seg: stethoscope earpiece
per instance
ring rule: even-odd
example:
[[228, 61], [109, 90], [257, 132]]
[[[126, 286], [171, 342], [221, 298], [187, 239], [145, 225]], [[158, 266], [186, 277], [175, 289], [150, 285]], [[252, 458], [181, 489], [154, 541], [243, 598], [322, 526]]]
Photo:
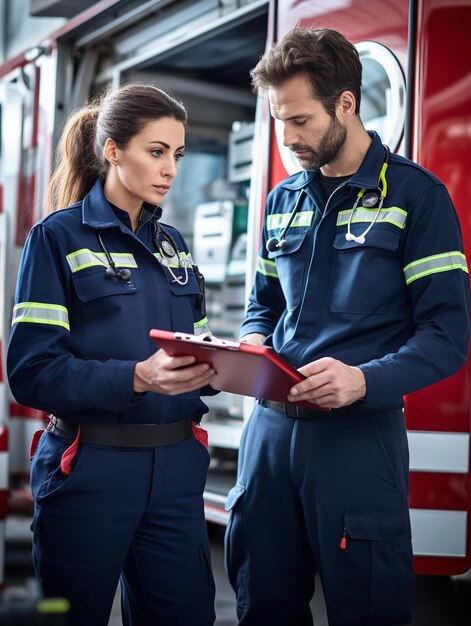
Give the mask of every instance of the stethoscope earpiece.
[[286, 239], [281, 239], [280, 241], [277, 237], [272, 237], [267, 241], [266, 245], [266, 249], [270, 252], [274, 252], [280, 249], [285, 249], [287, 245], [287, 243]]
[[97, 232], [98, 238], [103, 251], [107, 259], [109, 266], [105, 270], [105, 275], [109, 278], [116, 278], [122, 282], [126, 282], [130, 280], [132, 275], [131, 271], [127, 268], [121, 268], [117, 270], [115, 263], [112, 258], [112, 257], [99, 232]]
[[278, 249], [279, 241], [276, 237], [271, 237], [273, 238], [268, 239], [266, 243], [266, 247], [267, 251], [272, 252], [276, 251]]
[[123, 268], [118, 270], [117, 275], [118, 279], [124, 281], [124, 282], [129, 281], [132, 275], [131, 271], [127, 268]]
[[301, 202], [305, 194], [305, 190], [301, 190], [299, 194], [294, 208], [290, 216], [286, 225], [280, 234], [279, 238], [273, 237], [267, 240], [266, 245], [266, 250], [269, 252], [274, 252], [278, 250], [282, 250], [286, 248], [288, 244], [287, 239], [286, 241], [285, 236], [293, 221], [298, 211]]
[[353, 241], [356, 243], [360, 244], [364, 244], [365, 242], [365, 238], [363, 235], [357, 236], [353, 235], [353, 233], [349, 232], [347, 232], [345, 237], [347, 241]]
[[122, 282], [126, 282], [130, 280], [132, 275], [131, 271], [126, 268], [122, 268], [117, 270], [115, 266], [110, 266], [106, 268], [105, 273], [108, 278], [116, 278]]

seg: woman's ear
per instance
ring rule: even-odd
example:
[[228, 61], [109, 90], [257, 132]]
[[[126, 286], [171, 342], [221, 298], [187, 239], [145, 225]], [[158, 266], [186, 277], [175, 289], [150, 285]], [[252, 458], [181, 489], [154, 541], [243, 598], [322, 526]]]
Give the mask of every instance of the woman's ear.
[[115, 143], [111, 138], [107, 138], [103, 150], [103, 154], [106, 160], [112, 165], [116, 166], [119, 164], [118, 153], [118, 149]]

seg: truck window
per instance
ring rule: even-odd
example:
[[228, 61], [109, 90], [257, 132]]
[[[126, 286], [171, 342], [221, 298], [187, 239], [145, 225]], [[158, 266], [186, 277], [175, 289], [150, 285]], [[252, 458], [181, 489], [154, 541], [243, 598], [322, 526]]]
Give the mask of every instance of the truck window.
[[393, 53], [386, 46], [370, 41], [365, 41], [356, 44], [359, 53], [363, 68], [362, 91], [360, 113], [363, 123], [368, 130], [375, 130], [393, 152], [397, 149], [402, 137], [405, 119], [405, 81], [401, 66]]

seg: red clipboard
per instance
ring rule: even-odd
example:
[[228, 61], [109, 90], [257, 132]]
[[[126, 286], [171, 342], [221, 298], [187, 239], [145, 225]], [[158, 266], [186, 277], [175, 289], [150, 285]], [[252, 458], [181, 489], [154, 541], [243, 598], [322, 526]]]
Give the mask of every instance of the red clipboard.
[[[217, 373], [215, 380], [216, 388], [232, 393], [275, 401], [287, 402], [287, 396], [292, 386], [305, 377], [283, 360], [271, 347], [262, 345], [257, 346], [232, 340], [222, 339], [209, 335], [198, 336], [186, 333], [152, 329], [149, 334], [156, 344], [172, 356], [192, 355], [196, 357], [197, 363], [210, 363]], [[303, 401], [295, 404], [314, 410], [329, 411], [310, 402]]]

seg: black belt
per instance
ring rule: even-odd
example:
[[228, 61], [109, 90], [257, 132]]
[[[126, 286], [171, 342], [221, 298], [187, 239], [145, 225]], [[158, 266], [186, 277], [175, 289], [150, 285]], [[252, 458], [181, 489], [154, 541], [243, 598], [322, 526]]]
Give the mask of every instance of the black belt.
[[124, 448], [142, 447], [150, 448], [179, 443], [194, 436], [192, 426], [194, 420], [191, 418], [167, 424], [138, 424], [116, 423], [74, 423], [54, 417], [50, 431], [67, 439], [75, 440], [80, 424], [80, 433], [79, 442], [84, 443], [91, 443]]
[[308, 409], [294, 404], [272, 401], [259, 398], [258, 402], [263, 406], [280, 412], [291, 418], [318, 418], [339, 417], [372, 416], [381, 413], [385, 411], [372, 410], [360, 405], [351, 405], [328, 411], [321, 411]]

